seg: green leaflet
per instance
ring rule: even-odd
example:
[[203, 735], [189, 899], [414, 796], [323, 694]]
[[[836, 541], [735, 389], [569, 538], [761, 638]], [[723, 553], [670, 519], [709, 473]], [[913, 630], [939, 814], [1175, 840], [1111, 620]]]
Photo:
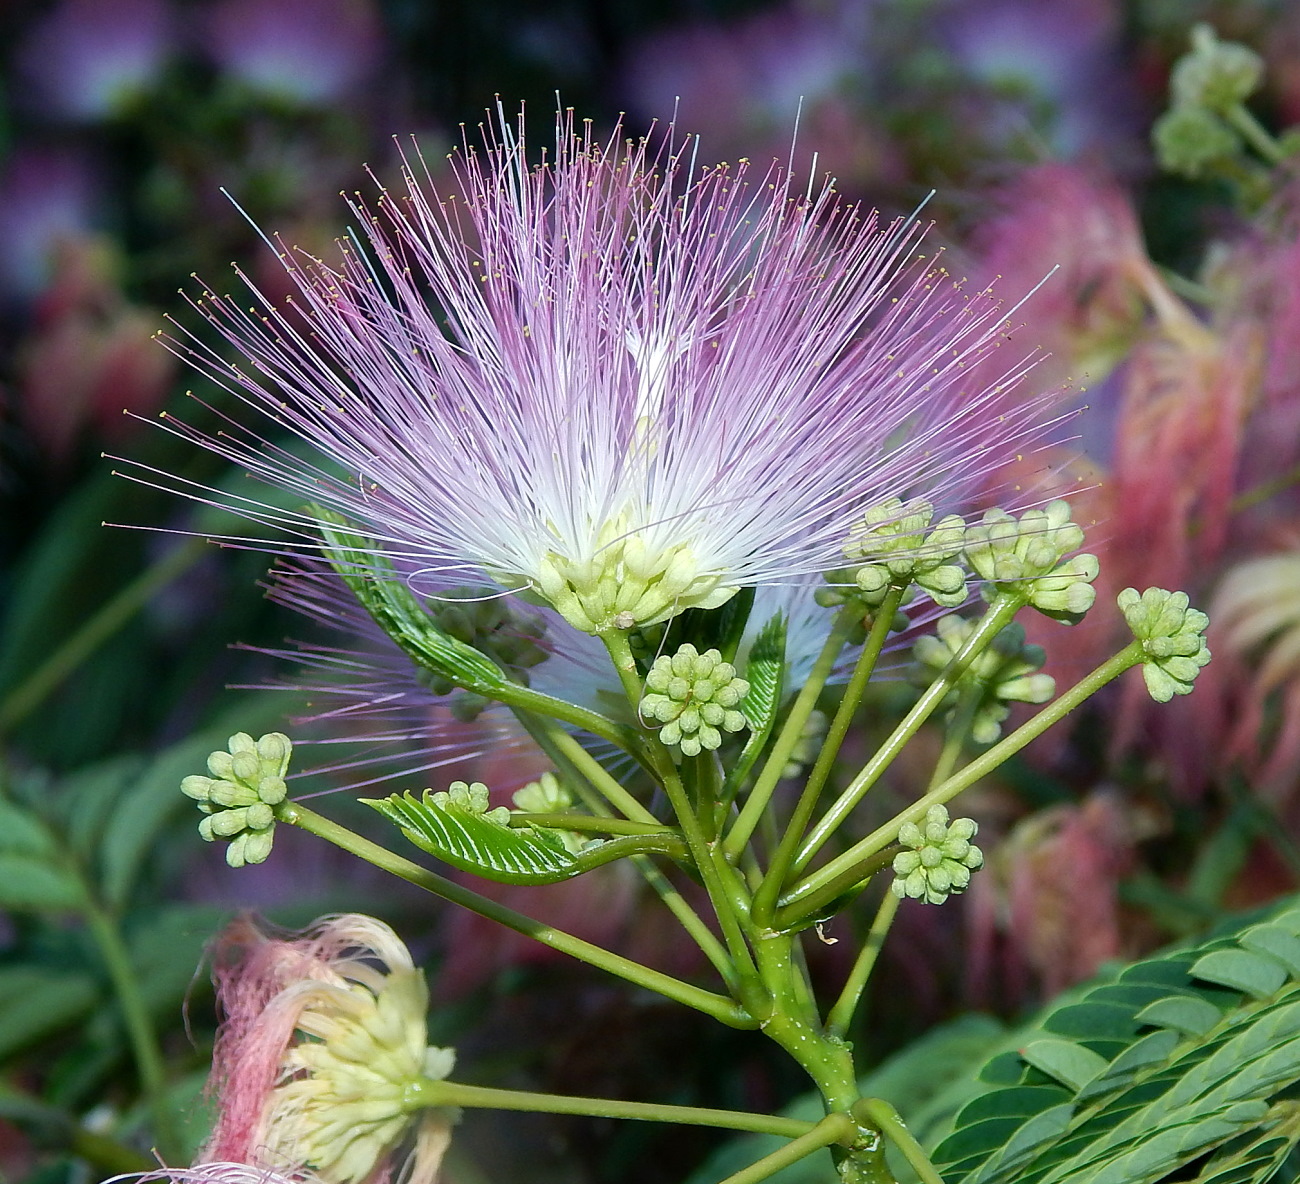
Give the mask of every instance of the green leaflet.
[[412, 659], [476, 693], [491, 697], [509, 682], [501, 669], [481, 652], [438, 628], [408, 586], [392, 572], [391, 566], [368, 546], [364, 537], [349, 530], [343, 519], [320, 507], [315, 507], [333, 566], [368, 613]]
[[1047, 1014], [1017, 1042], [1019, 1053], [1000, 1053], [979, 1074], [987, 1087], [958, 1113], [951, 1132], [932, 1154], [947, 1184], [1155, 1184], [1176, 1179], [1204, 1184], [1264, 1184], [1300, 1159], [1300, 1106], [1288, 1096], [1300, 1082], [1300, 913], [1289, 903], [1263, 922], [1124, 968], [1115, 980], [1090, 989]]
[[575, 854], [567, 849], [560, 831], [532, 826], [514, 828], [490, 816], [451, 802], [435, 802], [433, 791], [426, 790], [421, 801], [408, 792], [379, 800], [361, 799], [402, 829], [408, 839], [423, 850], [456, 867], [498, 882], [521, 884], [545, 884], [563, 881], [620, 858], [640, 854], [664, 854], [674, 858], [686, 858], [686, 843], [671, 831], [603, 840]]

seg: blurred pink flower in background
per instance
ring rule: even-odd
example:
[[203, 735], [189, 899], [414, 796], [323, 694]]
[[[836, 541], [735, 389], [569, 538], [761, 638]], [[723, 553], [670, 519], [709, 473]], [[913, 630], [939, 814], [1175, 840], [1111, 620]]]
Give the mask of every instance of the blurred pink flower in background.
[[174, 360], [153, 341], [159, 314], [130, 305], [115, 281], [114, 244], [95, 235], [65, 238], [57, 244], [53, 279], [35, 304], [32, 330], [18, 347], [15, 388], [20, 420], [49, 462], [56, 468], [68, 463], [83, 433], [90, 432], [104, 442], [119, 440], [139, 425], [123, 411], [146, 416], [158, 409], [167, 394], [175, 369]]
[[17, 72], [24, 85], [16, 91], [21, 101], [50, 117], [79, 122], [95, 122], [116, 116], [152, 87], [174, 50], [174, 15], [165, 0], [64, 0], [30, 29], [17, 51]]
[[373, 74], [383, 48], [383, 32], [377, 8], [368, 0], [221, 0], [209, 11], [204, 48], [226, 75], [259, 93], [309, 106], [338, 102], [359, 89]]
[[23, 305], [52, 280], [59, 242], [86, 234], [93, 224], [101, 201], [98, 180], [88, 159], [70, 150], [26, 146], [13, 151], [0, 171], [0, 306]]
[[856, 189], [886, 176], [895, 181], [902, 175], [902, 163], [892, 145], [853, 97], [862, 76], [870, 71], [868, 51], [872, 4], [850, 3], [819, 5], [797, 1], [749, 15], [733, 24], [703, 23], [673, 27], [643, 43], [626, 65], [625, 80], [633, 109], [647, 115], [677, 109], [679, 127], [705, 135], [714, 156], [747, 156], [763, 164], [768, 158], [788, 159], [792, 131], [798, 122], [799, 142], [817, 146], [817, 173], [831, 173], [845, 188]]

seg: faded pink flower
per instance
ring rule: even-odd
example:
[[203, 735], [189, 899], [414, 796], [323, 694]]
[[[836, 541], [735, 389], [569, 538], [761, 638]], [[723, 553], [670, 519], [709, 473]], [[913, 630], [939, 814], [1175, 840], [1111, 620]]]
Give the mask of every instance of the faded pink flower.
[[[405, 947], [386, 924], [360, 914], [327, 917], [298, 938], [273, 938], [247, 917], [237, 920], [219, 937], [213, 955], [218, 1004], [224, 1015], [214, 1051], [212, 1080], [219, 1116], [196, 1173], [232, 1164], [322, 1184], [382, 1184], [391, 1178], [399, 1150], [412, 1143], [402, 1174], [407, 1184], [432, 1184], [451, 1132], [446, 1114], [407, 1112], [408, 1088], [426, 1077], [444, 1078], [452, 1067], [453, 1052], [426, 1046], [427, 987]], [[205, 1174], [200, 1179], [239, 1178]]]

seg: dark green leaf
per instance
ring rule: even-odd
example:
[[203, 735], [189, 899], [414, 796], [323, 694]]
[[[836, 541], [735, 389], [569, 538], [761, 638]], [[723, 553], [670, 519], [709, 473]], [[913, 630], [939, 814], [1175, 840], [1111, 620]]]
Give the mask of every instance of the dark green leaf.
[[92, 1009], [100, 997], [98, 982], [90, 975], [79, 972], [61, 972], [28, 966], [0, 967], [0, 1058], [4, 1058], [43, 1039], [75, 1022]]
[[1192, 976], [1248, 993], [1258, 999], [1265, 999], [1275, 994], [1288, 979], [1286, 968], [1274, 958], [1240, 949], [1220, 949], [1206, 954], [1196, 961], [1191, 970]]
[[76, 911], [85, 905], [85, 897], [81, 885], [75, 875], [47, 859], [22, 855], [0, 854], [0, 909], [61, 912]]
[[1223, 1014], [1217, 1007], [1201, 998], [1176, 996], [1159, 1000], [1143, 1009], [1136, 1017], [1139, 1023], [1173, 1029], [1191, 1036], [1203, 1035], [1218, 1024]]
[[1076, 1091], [1103, 1071], [1107, 1064], [1105, 1059], [1081, 1045], [1064, 1040], [1044, 1039], [1034, 1041], [1021, 1051], [1021, 1055], [1026, 1062]]

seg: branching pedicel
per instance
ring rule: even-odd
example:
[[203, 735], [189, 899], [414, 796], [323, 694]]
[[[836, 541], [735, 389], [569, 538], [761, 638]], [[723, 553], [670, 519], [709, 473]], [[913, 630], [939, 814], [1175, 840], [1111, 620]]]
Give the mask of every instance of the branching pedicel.
[[[963, 889], [981, 864], [973, 820], [949, 817], [946, 804], [1123, 671], [1142, 664], [1155, 697], [1187, 692], [1204, 660], [1204, 617], [1159, 589], [1119, 598], [1138, 639], [1058, 699], [1012, 620], [1028, 607], [1070, 624], [1091, 608], [1097, 567], [1063, 501], [1018, 514], [993, 509], [967, 527], [965, 493], [1044, 433], [1041, 405], [1012, 395], [1026, 363], [992, 366], [989, 354], [1005, 341], [1005, 314], [989, 291], [967, 294], [924, 254], [912, 223], [884, 227], [825, 188], [802, 194], [779, 169], [754, 179], [746, 166], [697, 171], [684, 144], [596, 140], [561, 117], [554, 158], [531, 167], [519, 131], [502, 122], [485, 155], [454, 155], [452, 193], [432, 197], [425, 177], [361, 214], [370, 246], [350, 243], [341, 270], [284, 253], [311, 337], [286, 312], [207, 295], [199, 303], [248, 361], [233, 365], [196, 344], [192, 360], [315, 448], [319, 464], [248, 436], [183, 433], [313, 504], [295, 515], [244, 505], [321, 551], [375, 621], [435, 685], [512, 711], [555, 764], [513, 811], [478, 784], [372, 802], [422, 850], [490, 879], [544, 884], [630, 857], [718, 971], [711, 988], [675, 978], [522, 916], [283, 797], [288, 738], [239, 736], [184, 788], [205, 809], [204, 838], [232, 838], [232, 864], [268, 858], [274, 822], [299, 826], [429, 890], [647, 989], [778, 1042], [807, 1072], [826, 1102], [823, 1121], [483, 1089], [433, 1077], [410, 1056], [396, 1112], [391, 1089], [368, 1143], [316, 1105], [300, 1114], [299, 1154], [256, 1165], [348, 1184], [381, 1172], [408, 1115], [450, 1106], [487, 1106], [694, 1123], [787, 1136], [789, 1145], [730, 1179], [749, 1184], [820, 1148], [830, 1148], [845, 1182], [890, 1182], [887, 1142], [930, 1184], [940, 1177], [887, 1104], [859, 1095], [860, 1070], [844, 1037], [900, 896], [936, 903]], [[917, 647], [932, 679], [864, 768], [838, 782], [837, 755], [888, 638], [913, 595], [952, 610], [969, 599], [968, 581], [986, 605]], [[921, 727], [944, 711], [946, 741], [929, 781], [900, 814], [827, 860], [822, 850]], [[891, 884], [858, 962], [829, 1008], [816, 1002], [797, 947], [812, 927], [857, 904], [883, 874]], [[548, 617], [544, 647], [530, 631], [527, 671], [439, 605], [438, 591], [467, 584], [526, 599]], [[566, 638], [603, 645], [610, 673], [602, 694], [573, 702], [546, 691], [545, 667]], [[819, 750], [807, 751], [820, 695], [852, 668]], [[314, 1058], [324, 1063], [369, 1037], [336, 1018]], [[702, 882], [712, 916], [700, 917], [672, 885], [681, 872]], [[817, 572], [827, 573], [820, 630], [800, 631]], [[1007, 699], [1046, 705], [1000, 740]], [[802, 762], [811, 766], [792, 808], [773, 791]], [[614, 747], [635, 772], [620, 781], [594, 753]], [[786, 612], [759, 611], [766, 591], [791, 586]], [[388, 997], [371, 983], [369, 1008]]]

